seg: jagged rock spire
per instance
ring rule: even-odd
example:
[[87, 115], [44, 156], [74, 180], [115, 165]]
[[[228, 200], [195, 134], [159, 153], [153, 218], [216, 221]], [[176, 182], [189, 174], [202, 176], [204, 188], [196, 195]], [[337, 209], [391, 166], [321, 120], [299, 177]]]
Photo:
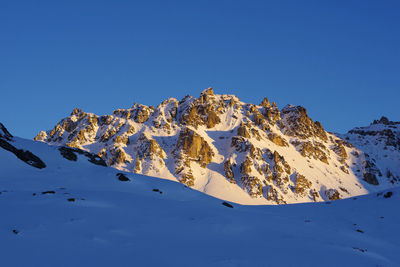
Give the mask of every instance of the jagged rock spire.
[[383, 116], [378, 120], [374, 120], [372, 124], [382, 124], [387, 125], [392, 123], [387, 117]]
[[260, 105], [263, 107], [267, 108], [271, 108], [271, 106], [270, 102], [266, 96], [261, 103]]
[[71, 112], [71, 116], [74, 115], [75, 115], [83, 113], [82, 109], [78, 108], [76, 108]]

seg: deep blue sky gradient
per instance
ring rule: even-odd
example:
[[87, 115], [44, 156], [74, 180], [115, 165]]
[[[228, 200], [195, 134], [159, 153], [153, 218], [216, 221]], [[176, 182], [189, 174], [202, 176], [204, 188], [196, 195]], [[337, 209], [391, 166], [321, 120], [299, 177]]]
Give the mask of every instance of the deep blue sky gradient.
[[400, 122], [400, 1], [242, 1], [238, 0], [188, 1], [29, 1], [0, 1], [0, 120], [17, 136], [32, 138], [38, 131], [51, 128], [76, 107], [99, 115], [111, 113], [114, 109], [130, 107], [134, 102], [155, 106], [169, 97], [181, 98], [187, 94], [197, 97], [204, 88], [213, 87], [216, 93], [236, 94], [244, 102], [259, 103], [266, 96], [281, 107], [289, 103], [306, 107], [311, 118], [321, 121], [326, 130], [344, 132], [355, 126], [366, 125], [383, 114]]

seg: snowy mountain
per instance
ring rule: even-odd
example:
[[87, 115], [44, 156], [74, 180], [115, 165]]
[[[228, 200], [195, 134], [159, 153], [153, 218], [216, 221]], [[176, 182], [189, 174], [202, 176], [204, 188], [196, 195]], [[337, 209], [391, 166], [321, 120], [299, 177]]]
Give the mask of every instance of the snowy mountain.
[[[230, 266], [399, 266], [400, 260], [399, 226], [400, 216], [397, 210], [400, 199], [400, 189], [395, 187], [386, 191], [332, 202], [274, 206], [245, 206], [220, 200], [194, 190], [184, 184], [105, 167], [105, 162], [96, 155], [74, 148], [51, 146], [45, 143], [14, 137], [0, 124], [0, 160], [1, 164], [0, 185], [0, 238], [1, 266], [13, 267], [30, 266], [56, 267], [85, 266]], [[246, 141], [258, 144], [255, 139], [244, 137]], [[217, 130], [207, 136], [221, 136]], [[215, 154], [206, 168], [211, 169]], [[328, 158], [328, 166], [333, 165], [333, 158]], [[238, 151], [232, 147], [231, 152], [243, 156]], [[211, 149], [218, 147], [209, 140]], [[287, 138], [288, 148], [291, 140], [285, 135], [279, 135]], [[159, 151], [153, 143], [151, 151]], [[376, 176], [380, 182], [388, 178]], [[327, 140], [334, 136], [327, 134]], [[347, 155], [350, 148], [345, 147]]]
[[[168, 99], [156, 107], [134, 104], [132, 108], [115, 110], [112, 115], [99, 116], [76, 109], [67, 117], [61, 120], [52, 130], [40, 132], [34, 139], [53, 145], [64, 146], [81, 149], [99, 156], [110, 166], [120, 170], [177, 181], [195, 189], [215, 197], [242, 204], [277, 204], [334, 200], [386, 189], [397, 185], [400, 179], [398, 133], [398, 123], [386, 124], [380, 121], [366, 128], [357, 128], [344, 135], [325, 132], [321, 123], [312, 121], [304, 107], [288, 105], [281, 110], [266, 98], [258, 105], [243, 103], [236, 95], [215, 95], [212, 88], [203, 91], [198, 98], [187, 96], [179, 101], [173, 98]], [[371, 135], [370, 131], [385, 132], [385, 134]]]
[[[399, 182], [400, 176], [398, 175], [400, 172], [400, 122], [394, 122], [390, 121], [385, 117], [383, 117], [379, 120], [375, 120], [371, 125], [364, 127], [357, 127], [351, 130], [345, 135], [343, 137], [365, 153], [366, 158], [369, 159], [367, 168], [369, 168], [369, 173], [371, 173], [364, 178], [374, 184], [379, 184], [378, 180], [382, 183], [388, 183], [395, 184]], [[382, 176], [387, 179], [377, 179]]]

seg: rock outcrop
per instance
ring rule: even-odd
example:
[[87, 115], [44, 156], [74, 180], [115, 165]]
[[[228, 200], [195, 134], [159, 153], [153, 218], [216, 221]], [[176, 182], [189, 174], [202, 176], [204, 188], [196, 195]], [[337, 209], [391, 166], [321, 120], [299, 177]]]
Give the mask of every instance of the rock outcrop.
[[325, 191], [325, 194], [328, 199], [332, 201], [341, 199], [340, 194], [337, 189], [329, 189]]
[[6, 140], [11, 141], [13, 137], [2, 123], [0, 123], [0, 138], [2, 138]]
[[318, 138], [323, 141], [327, 141], [327, 135], [325, 131], [320, 122], [317, 121], [315, 122], [309, 117], [305, 108], [300, 106], [288, 105], [282, 109], [282, 117], [281, 126], [285, 134], [292, 136], [298, 137], [302, 139], [314, 138]]
[[232, 168], [232, 164], [230, 160], [226, 160], [228, 161], [225, 161], [224, 166], [224, 173], [226, 178], [232, 183], [236, 184], [236, 182], [234, 178], [234, 174]]
[[197, 133], [189, 128], [186, 127], [180, 132], [177, 144], [177, 150], [181, 149], [183, 153], [187, 158], [189, 160], [195, 161], [199, 163], [201, 167], [206, 168], [209, 163], [211, 162], [213, 154], [212, 150], [209, 144]]
[[0, 123], [0, 148], [10, 152], [14, 154], [17, 158], [29, 165], [36, 168], [41, 169], [45, 168], [46, 164], [36, 155], [31, 152], [31, 151], [16, 147], [14, 143], [13, 137], [2, 123]]

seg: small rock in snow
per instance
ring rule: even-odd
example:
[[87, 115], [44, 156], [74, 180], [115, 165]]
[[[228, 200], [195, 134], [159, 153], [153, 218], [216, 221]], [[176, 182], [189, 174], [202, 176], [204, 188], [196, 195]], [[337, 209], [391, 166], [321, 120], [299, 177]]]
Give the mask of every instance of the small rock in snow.
[[390, 190], [388, 193], [387, 191], [384, 195], [384, 198], [390, 198], [393, 194]]
[[118, 180], [123, 181], [130, 181], [130, 180], [127, 176], [122, 173], [117, 173], [116, 175], [118, 178]]
[[45, 194], [55, 194], [56, 192], [51, 190], [50, 191], [46, 191], [42, 192], [43, 196]]
[[230, 204], [226, 202], [222, 202], [222, 206], [223, 205], [227, 207], [232, 208], [234, 207]]

